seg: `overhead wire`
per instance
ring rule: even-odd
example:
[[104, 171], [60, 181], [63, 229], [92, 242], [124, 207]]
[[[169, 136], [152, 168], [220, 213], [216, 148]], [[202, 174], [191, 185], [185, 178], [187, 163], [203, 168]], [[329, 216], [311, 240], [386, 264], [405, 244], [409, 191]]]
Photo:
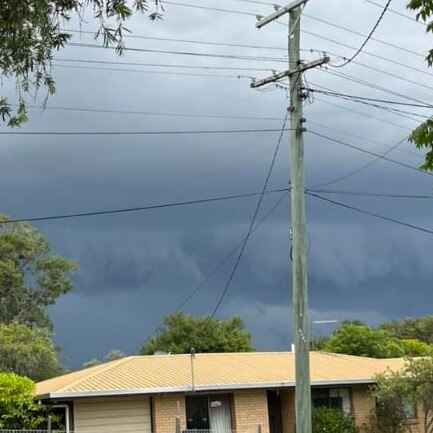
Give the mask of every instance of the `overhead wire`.
[[275, 146], [273, 154], [262, 189], [262, 193], [259, 198], [255, 207], [253, 215], [251, 219], [247, 233], [244, 239], [231, 272], [215, 305], [212, 312], [211, 317], [215, 317], [224, 299], [227, 294], [241, 261], [242, 257], [251, 234], [257, 217], [272, 173], [284, 133], [288, 117], [288, 110], [286, 112], [283, 123], [276, 146]]
[[313, 188], [309, 188], [305, 191], [312, 192], [322, 194], [334, 194], [339, 195], [358, 196], [373, 197], [382, 198], [399, 199], [428, 200], [433, 199], [433, 195], [428, 195], [406, 194], [400, 194], [381, 192], [365, 192], [361, 191], [339, 190], [319, 189]]
[[392, 0], [387, 0], [387, 1], [383, 9], [376, 22], [367, 36], [363, 42], [353, 55], [344, 62], [342, 64], [336, 65], [332, 65], [331, 63], [331, 66], [338, 68], [344, 67], [350, 63], [362, 52], [364, 48], [370, 40], [380, 24], [386, 12], [390, 5]]
[[[254, 193], [236, 194], [202, 198], [193, 200], [181, 201], [152, 205], [113, 209], [97, 211], [90, 211], [69, 213], [52, 215], [35, 217], [27, 217], [16, 219], [12, 219], [0, 221], [0, 226], [22, 222], [35, 222], [55, 220], [66, 219], [73, 219], [77, 218], [99, 216], [137, 212], [176, 207], [180, 207], [206, 203], [225, 201], [244, 198], [256, 197], [262, 195], [262, 192], [252, 192]], [[283, 192], [287, 192], [289, 188], [282, 188], [265, 191], [266, 194], [278, 193]]]
[[323, 182], [317, 185], [310, 188], [318, 188], [326, 186], [340, 182], [349, 178], [365, 170], [373, 165], [377, 162], [385, 157], [400, 146], [407, 141], [407, 137], [405, 137], [383, 153], [378, 155], [373, 159], [367, 163], [362, 165], [354, 170], [352, 170], [345, 174], [329, 181]]
[[[90, 136], [105, 135], [175, 135], [214, 134], [261, 133], [276, 132], [280, 130], [276, 128], [264, 128], [262, 129], [243, 129], [221, 130], [196, 130], [174, 131], [18, 131], [0, 131], [0, 135], [17, 136], [21, 135], [62, 136], [67, 136], [86, 135]], [[292, 129], [285, 129], [286, 131]]]
[[[413, 17], [391, 8], [387, 9], [392, 13], [399, 16], [407, 19], [418, 24], [420, 24], [426, 26], [426, 24], [424, 22], [416, 20], [417, 19]], [[372, 0], [361, 0], [363, 1], [370, 4], [375, 6], [379, 8], [381, 8], [384, 6]]]
[[[366, 100], [338, 93], [338, 92], [315, 89], [310, 87], [305, 90], [314, 93], [318, 93], [323, 95], [337, 98], [363, 105], [368, 106], [388, 112], [398, 116], [401, 116], [415, 121], [419, 121], [418, 119], [414, 119], [412, 116], [418, 117], [422, 119], [429, 119], [431, 116], [420, 114], [416, 112], [398, 109]], [[319, 87], [325, 87], [315, 84], [313, 84]]]
[[[350, 28], [325, 20], [326, 19], [316, 17], [306, 13], [302, 15], [307, 18], [333, 27], [361, 37], [365, 37], [368, 36], [364, 33], [359, 32]], [[424, 59], [425, 58], [425, 54], [406, 48], [405, 48], [400, 45], [394, 44], [390, 42], [378, 38], [372, 37], [370, 39], [376, 42], [384, 45], [404, 52], [407, 54], [412, 54], [416, 56], [420, 57]]]
[[[241, 247], [243, 243], [243, 240], [234, 246], [202, 280], [192, 291], [188, 293], [186, 297], [179, 303], [178, 302], [177, 306], [171, 311], [178, 312], [195, 296], [200, 292], [213, 277], [233, 256]], [[256, 231], [269, 217], [280, 205], [284, 199], [289, 195], [287, 190], [276, 202], [263, 217], [254, 227], [252, 233], [253, 235]], [[153, 336], [156, 333], [161, 329], [161, 325], [158, 325], [145, 339], [144, 341], [149, 341]]]
[[406, 222], [393, 218], [389, 217], [373, 212], [363, 209], [344, 203], [322, 196], [318, 194], [306, 191], [305, 194], [315, 198], [335, 205], [343, 208], [374, 217], [383, 220], [390, 222], [429, 234], [433, 234], [433, 230], [425, 228]]
[[354, 145], [332, 137], [330, 137], [312, 130], [307, 130], [307, 132], [314, 135], [327, 140], [344, 146], [372, 156], [378, 157], [378, 158], [405, 168], [418, 172], [431, 177], [433, 176], [433, 173], [421, 169], [421, 168], [396, 160], [387, 157], [376, 153], [372, 151]]

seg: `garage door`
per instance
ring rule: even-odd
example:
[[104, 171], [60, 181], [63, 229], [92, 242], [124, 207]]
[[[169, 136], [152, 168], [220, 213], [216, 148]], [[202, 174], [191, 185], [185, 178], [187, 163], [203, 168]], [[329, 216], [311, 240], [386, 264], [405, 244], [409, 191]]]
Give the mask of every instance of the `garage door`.
[[151, 423], [150, 402], [148, 397], [133, 398], [125, 397], [126, 398], [110, 399], [104, 398], [79, 400], [74, 402], [73, 417], [74, 415], [74, 429], [76, 433], [151, 433]]

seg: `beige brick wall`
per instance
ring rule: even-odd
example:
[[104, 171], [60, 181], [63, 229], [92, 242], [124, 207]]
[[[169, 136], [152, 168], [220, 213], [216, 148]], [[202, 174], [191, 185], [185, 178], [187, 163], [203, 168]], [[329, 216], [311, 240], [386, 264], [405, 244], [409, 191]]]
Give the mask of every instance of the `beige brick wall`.
[[267, 402], [267, 395], [266, 390], [247, 390], [245, 391], [238, 391], [234, 393], [233, 400], [233, 409], [235, 421], [234, 424], [238, 433], [257, 433], [259, 424], [262, 428], [262, 433], [269, 433], [269, 424]]
[[355, 417], [357, 425], [364, 430], [371, 424], [371, 416], [375, 408], [375, 401], [370, 392], [369, 385], [359, 385], [351, 388], [352, 408], [353, 413]]
[[181, 394], [176, 394], [172, 395], [162, 395], [153, 397], [153, 419], [154, 433], [175, 433], [176, 416], [179, 415], [181, 420], [181, 428], [182, 430], [186, 429], [185, 395]]

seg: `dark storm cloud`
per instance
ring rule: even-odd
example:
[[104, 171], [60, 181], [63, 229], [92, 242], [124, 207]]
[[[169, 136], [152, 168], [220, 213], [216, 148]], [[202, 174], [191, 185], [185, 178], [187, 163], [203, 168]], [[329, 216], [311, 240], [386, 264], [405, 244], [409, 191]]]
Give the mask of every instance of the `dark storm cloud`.
[[[147, 335], [213, 270], [242, 239], [248, 227], [256, 199], [248, 199], [133, 214], [39, 223], [35, 225], [50, 239], [55, 253], [79, 260], [82, 270], [75, 280], [75, 290], [50, 309], [55, 324], [57, 341], [62, 347], [72, 368], [115, 347], [134, 354]], [[145, 205], [260, 190], [278, 136], [278, 132], [249, 134], [158, 136], [3, 136], [0, 151], [0, 211], [19, 217]], [[387, 319], [429, 313], [432, 272], [432, 236], [353, 212], [307, 197], [309, 241], [311, 320], [359, 318], [375, 325]], [[46, 109], [40, 116], [36, 110], [25, 130], [119, 131], [280, 128], [287, 101], [284, 91], [254, 92], [249, 87], [249, 78], [237, 78], [238, 71], [208, 70], [204, 73], [226, 73], [235, 77], [226, 78], [64, 68], [55, 67], [59, 91], [48, 103], [59, 106], [149, 111], [154, 112], [272, 117], [282, 120], [213, 119], [69, 112]], [[264, 350], [283, 350], [290, 346], [291, 336], [289, 243], [289, 206], [286, 199], [252, 236], [237, 274], [220, 311], [221, 317], [243, 316], [258, 348]], [[416, 121], [345, 101], [315, 95], [313, 104], [306, 106], [307, 128], [380, 154], [398, 142], [416, 125]], [[130, 27], [134, 34], [285, 47], [287, 29], [277, 25], [256, 31], [253, 17], [168, 6], [164, 21], [152, 24], [135, 19]], [[371, 161], [373, 157], [306, 133], [306, 184], [313, 186], [336, 179]], [[415, 194], [431, 194], [432, 178], [381, 160], [364, 171], [328, 188]], [[428, 102], [433, 95], [433, 90], [415, 85], [407, 80], [429, 85], [428, 76], [363, 54], [357, 60], [403, 78], [402, 80], [353, 64], [340, 71]], [[431, 229], [432, 200], [420, 202], [334, 195], [330, 198]], [[377, 18], [378, 9], [360, 0], [351, 0], [350, 8], [342, 12], [340, 1], [310, 2], [305, 12], [366, 34]], [[432, 42], [425, 36], [423, 27], [388, 13], [375, 36], [423, 54]], [[285, 63], [190, 57], [126, 52], [125, 61], [138, 62], [281, 69]], [[233, 264], [233, 257], [184, 308], [197, 315], [210, 314]], [[284, 57], [284, 52], [182, 44], [130, 39], [127, 44], [134, 47]], [[315, 69], [306, 75], [311, 86], [322, 85], [342, 92], [389, 99], [398, 98]], [[308, 30], [357, 47], [363, 39], [305, 17], [302, 25]], [[412, 56], [371, 40], [366, 50], [427, 71], [422, 56]], [[285, 136], [269, 188], [288, 186], [289, 147]], [[115, 60], [113, 53], [98, 49], [69, 48], [58, 57], [94, 60]], [[348, 55], [349, 49], [303, 34], [302, 47], [328, 51], [340, 55]], [[417, 166], [422, 162], [421, 153], [404, 143], [388, 157]], [[254, 13], [266, 13], [262, 6], [209, 1], [209, 5], [236, 9]], [[266, 197], [261, 217], [277, 202], [279, 194]], [[339, 133], [335, 128], [375, 141], [369, 142]], [[330, 332], [332, 325], [314, 329], [316, 334]], [[302, 52], [305, 59], [317, 58], [318, 52]], [[84, 34], [75, 41], [95, 43]], [[403, 0], [393, 6], [404, 12]], [[246, 70], [245, 75], [266, 75]], [[357, 110], [370, 118], [347, 110]]]

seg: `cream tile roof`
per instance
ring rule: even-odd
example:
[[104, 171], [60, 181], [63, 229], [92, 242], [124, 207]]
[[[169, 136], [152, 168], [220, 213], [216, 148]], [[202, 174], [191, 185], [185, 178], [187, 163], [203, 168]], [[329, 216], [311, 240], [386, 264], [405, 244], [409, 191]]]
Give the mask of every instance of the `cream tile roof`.
[[[106, 395], [118, 395], [145, 394], [167, 392], [183, 392], [192, 390], [191, 355], [153, 355], [151, 356], [132, 356], [65, 375], [38, 383], [36, 389], [36, 395], [40, 398], [61, 398]], [[194, 386], [197, 391], [229, 389], [262, 388], [293, 386], [295, 378], [294, 361], [294, 353], [253, 353], [196, 354], [193, 361], [194, 369]], [[386, 359], [382, 360], [329, 353], [311, 352], [310, 357], [312, 384], [332, 384], [371, 383], [374, 375], [388, 369], [397, 370], [403, 368], [404, 359]]]

